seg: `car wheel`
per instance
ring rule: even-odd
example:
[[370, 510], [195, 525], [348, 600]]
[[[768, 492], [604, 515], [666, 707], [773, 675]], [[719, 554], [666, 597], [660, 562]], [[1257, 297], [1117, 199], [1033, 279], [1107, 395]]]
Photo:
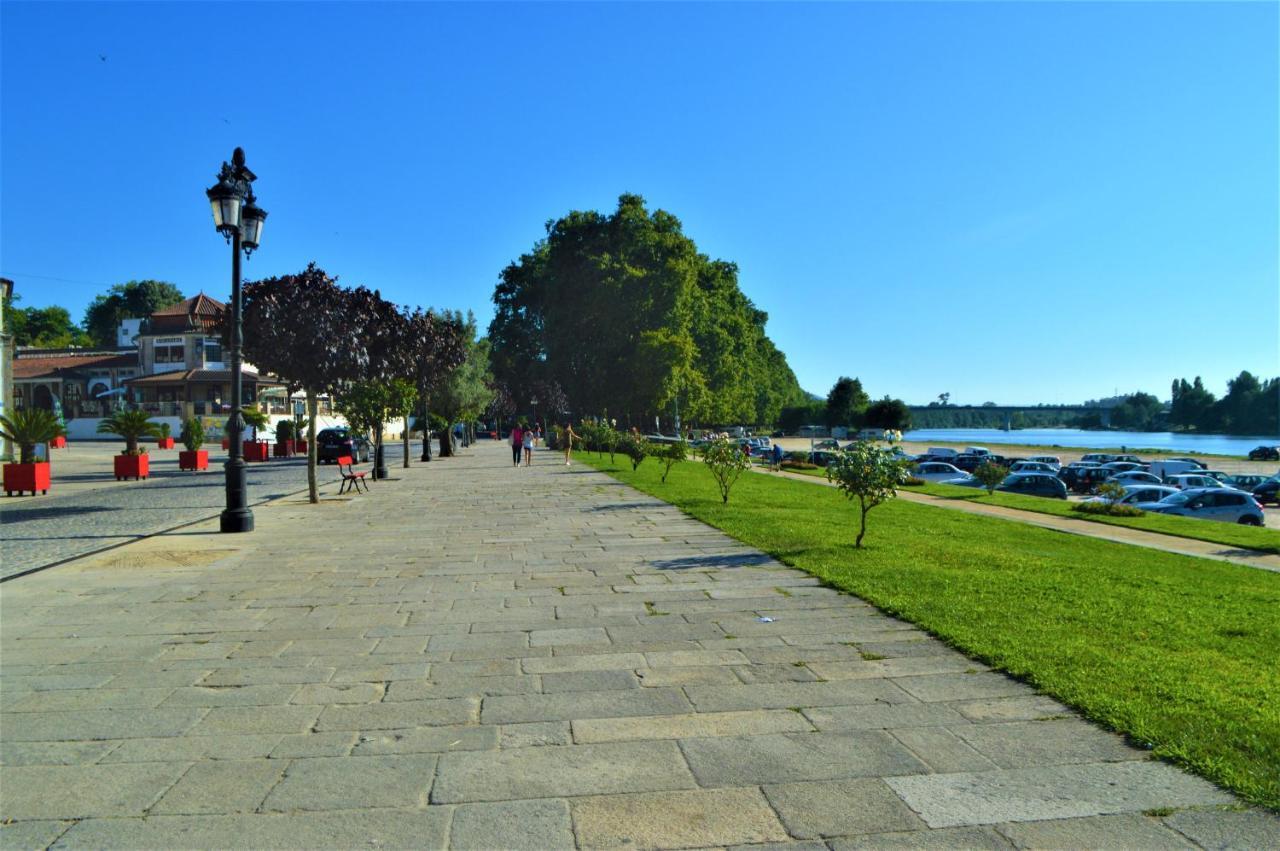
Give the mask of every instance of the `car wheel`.
[[1253, 526], [1257, 527], [1263, 525], [1261, 521], [1257, 517], [1250, 515], [1244, 515], [1239, 518], [1238, 523], [1242, 525]]

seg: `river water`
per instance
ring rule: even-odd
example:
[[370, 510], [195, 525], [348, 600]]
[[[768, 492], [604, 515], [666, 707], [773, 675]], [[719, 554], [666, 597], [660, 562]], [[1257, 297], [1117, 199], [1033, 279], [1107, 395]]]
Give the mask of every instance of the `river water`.
[[1280, 437], [1207, 435], [1158, 432], [1092, 431], [1073, 429], [1029, 429], [1006, 431], [995, 429], [923, 429], [904, 432], [903, 440], [923, 443], [934, 442], [964, 443], [976, 445], [997, 444], [1012, 444], [1091, 448], [1126, 447], [1130, 449], [1154, 449], [1192, 454], [1210, 454], [1246, 457], [1250, 450], [1260, 445], [1280, 445]]

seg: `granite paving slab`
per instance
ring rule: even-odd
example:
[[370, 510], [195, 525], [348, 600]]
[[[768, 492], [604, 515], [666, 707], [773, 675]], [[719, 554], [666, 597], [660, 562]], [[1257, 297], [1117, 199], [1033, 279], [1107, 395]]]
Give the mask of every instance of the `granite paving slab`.
[[[1055, 847], [1106, 841], [1158, 847], [1277, 847], [1280, 833], [1275, 815], [1236, 808], [1235, 798], [1085, 722], [1061, 704], [850, 598], [611, 479], [539, 449], [531, 468], [511, 468], [503, 445], [482, 443], [453, 458], [400, 468], [365, 494], [257, 505], [255, 533], [227, 537], [205, 522], [0, 585], [0, 843], [3, 847], [184, 848], [406, 847], [463, 848], [655, 847], [850, 848]], [[49, 557], [65, 550], [52, 535]]]

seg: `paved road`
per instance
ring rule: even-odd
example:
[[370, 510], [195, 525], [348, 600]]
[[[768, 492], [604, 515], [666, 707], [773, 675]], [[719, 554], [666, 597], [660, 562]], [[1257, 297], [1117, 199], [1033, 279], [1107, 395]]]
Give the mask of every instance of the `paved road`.
[[[156, 464], [148, 481], [115, 482], [109, 471], [112, 447], [99, 452], [107, 459], [105, 465], [88, 450], [79, 450], [90, 457], [76, 467], [55, 456], [55, 463], [60, 468], [49, 497], [14, 497], [0, 501], [0, 526], [4, 529], [0, 545], [0, 578], [79, 556], [180, 525], [217, 515], [225, 506], [225, 484], [220, 458], [212, 460], [207, 473], [178, 472], [173, 452]], [[306, 488], [306, 464], [303, 458], [249, 464], [248, 469], [249, 500], [255, 505]], [[387, 462], [393, 477], [403, 456], [400, 444], [386, 446]], [[338, 479], [333, 467], [321, 466], [318, 475], [322, 485]], [[70, 493], [58, 493], [64, 480], [75, 484]]]
[[555, 454], [539, 452], [533, 468], [512, 469], [504, 447], [481, 445], [472, 456], [419, 466], [370, 494], [309, 504], [292, 498], [263, 506], [253, 535], [223, 536], [206, 523], [8, 582], [0, 599], [3, 725], [0, 846], [131, 847], [720, 848], [768, 843], [804, 850], [867, 847], [1275, 847], [1280, 835], [1274, 815], [1213, 809], [1235, 799], [1080, 720], [1065, 708], [897, 621], [592, 470], [555, 463]]

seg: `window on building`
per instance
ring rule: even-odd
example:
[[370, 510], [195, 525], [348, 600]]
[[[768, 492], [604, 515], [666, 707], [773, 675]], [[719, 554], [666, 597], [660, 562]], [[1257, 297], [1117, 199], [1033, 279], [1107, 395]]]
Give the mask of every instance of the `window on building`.
[[216, 338], [205, 338], [203, 342], [203, 359], [205, 363], [219, 363], [223, 361], [221, 341]]
[[171, 345], [155, 345], [155, 363], [185, 363], [184, 345], [179, 344]]

